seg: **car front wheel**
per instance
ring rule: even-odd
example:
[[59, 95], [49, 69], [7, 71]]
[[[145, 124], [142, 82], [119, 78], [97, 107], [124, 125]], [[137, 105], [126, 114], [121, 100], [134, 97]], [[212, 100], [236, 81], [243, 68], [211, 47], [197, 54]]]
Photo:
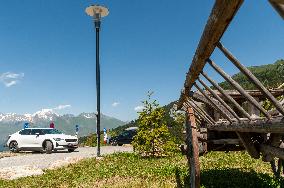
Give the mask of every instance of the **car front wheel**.
[[19, 152], [18, 143], [15, 141], [11, 141], [13, 142], [10, 142], [9, 146], [9, 150], [12, 152], [16, 153]]
[[51, 141], [47, 141], [46, 140], [44, 149], [47, 154], [51, 154], [52, 152], [53, 146]]

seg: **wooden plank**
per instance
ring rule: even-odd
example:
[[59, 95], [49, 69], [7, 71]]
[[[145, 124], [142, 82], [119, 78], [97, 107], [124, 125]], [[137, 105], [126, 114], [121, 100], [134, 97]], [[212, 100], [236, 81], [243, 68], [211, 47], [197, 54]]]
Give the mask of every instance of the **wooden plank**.
[[183, 94], [187, 95], [201, 71], [202, 71], [206, 63], [205, 60], [210, 57], [216, 46], [216, 44], [221, 38], [223, 34], [226, 30], [234, 16], [237, 12], [241, 5], [244, 0], [216, 0], [214, 6], [208, 19], [194, 56], [185, 81], [184, 86], [185, 90], [182, 91], [178, 105], [178, 109], [182, 108], [182, 104], [184, 99]]
[[244, 120], [243, 120], [239, 122], [233, 122], [231, 123], [227, 121], [220, 121], [215, 123], [215, 125], [211, 125], [211, 126], [207, 128], [211, 130], [222, 131], [228, 131], [247, 132], [266, 133], [283, 133], [284, 131], [284, 123], [283, 116], [278, 116], [271, 119], [272, 120], [267, 120], [264, 118], [257, 119], [252, 121]]
[[240, 139], [218, 139], [216, 140], [209, 140], [205, 141], [208, 143], [219, 144], [237, 144], [235, 145], [241, 144]]
[[194, 188], [199, 188], [200, 186], [200, 173], [199, 154], [199, 148], [197, 135], [197, 129], [195, 121], [194, 113], [192, 108], [187, 108], [187, 117], [186, 124], [187, 140], [187, 144], [188, 148], [187, 157], [189, 162], [190, 172], [191, 176], [190, 174], [191, 187]]

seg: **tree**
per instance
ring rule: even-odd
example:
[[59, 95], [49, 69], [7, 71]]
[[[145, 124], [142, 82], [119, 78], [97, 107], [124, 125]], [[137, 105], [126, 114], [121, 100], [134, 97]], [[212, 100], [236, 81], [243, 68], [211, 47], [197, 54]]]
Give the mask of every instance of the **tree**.
[[160, 106], [156, 100], [151, 100], [151, 95], [152, 97], [153, 92], [148, 92], [148, 99], [142, 102], [144, 107], [142, 111], [138, 112], [139, 116], [137, 121], [138, 125], [138, 131], [132, 143], [136, 151], [143, 155], [148, 156], [155, 156], [168, 155], [178, 150], [177, 144], [175, 144], [174, 140], [168, 129], [165, 119], [165, 110]]

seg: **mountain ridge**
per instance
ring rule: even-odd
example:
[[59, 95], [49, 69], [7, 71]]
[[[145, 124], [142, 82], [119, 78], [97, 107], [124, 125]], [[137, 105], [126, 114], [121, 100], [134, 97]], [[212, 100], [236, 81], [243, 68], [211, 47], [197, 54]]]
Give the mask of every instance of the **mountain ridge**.
[[[50, 122], [54, 122], [56, 128], [68, 134], [75, 135], [75, 126], [79, 124], [79, 132], [78, 136], [85, 136], [90, 134], [96, 132], [96, 113], [88, 113], [84, 112], [77, 115], [70, 114], [66, 114], [60, 115], [49, 110], [42, 110], [32, 114], [27, 114], [5, 113], [0, 113], [0, 144], [8, 137], [8, 135], [13, 133], [23, 128], [24, 123], [28, 122], [30, 125], [30, 127], [49, 127]], [[101, 131], [104, 128], [109, 129], [113, 129], [126, 123], [118, 119], [102, 114], [101, 115]]]

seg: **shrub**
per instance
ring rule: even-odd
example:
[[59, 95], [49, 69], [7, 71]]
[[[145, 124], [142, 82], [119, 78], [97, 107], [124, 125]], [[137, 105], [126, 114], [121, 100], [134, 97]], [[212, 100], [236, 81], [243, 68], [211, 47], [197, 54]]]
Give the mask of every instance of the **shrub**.
[[139, 116], [137, 121], [138, 123], [138, 131], [132, 143], [135, 151], [145, 156], [156, 156], [169, 155], [178, 150], [178, 148], [174, 141], [173, 137], [170, 133], [165, 120], [165, 112], [163, 108], [159, 106], [158, 102], [155, 100], [151, 100], [151, 96], [154, 92], [148, 92], [148, 99], [142, 102], [144, 107], [142, 111], [138, 112]]

